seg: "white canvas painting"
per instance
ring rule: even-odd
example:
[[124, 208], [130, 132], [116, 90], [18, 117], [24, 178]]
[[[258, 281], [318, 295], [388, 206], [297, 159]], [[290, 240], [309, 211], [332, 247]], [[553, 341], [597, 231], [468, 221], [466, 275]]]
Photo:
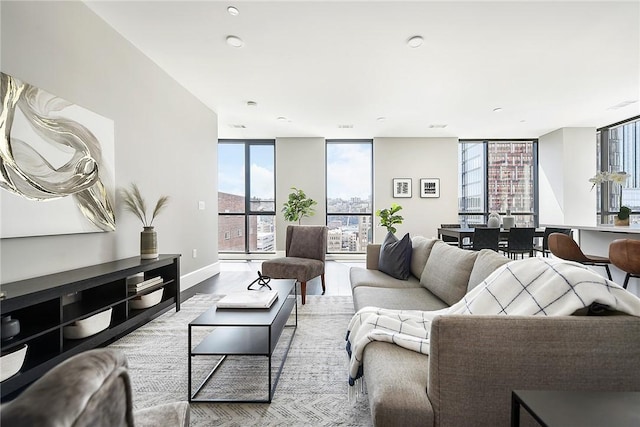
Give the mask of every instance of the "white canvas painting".
[[114, 167], [114, 125], [113, 121], [1, 72], [1, 88], [2, 108], [0, 126], [3, 137], [0, 147], [0, 238], [110, 231], [115, 230], [114, 199], [115, 184]]

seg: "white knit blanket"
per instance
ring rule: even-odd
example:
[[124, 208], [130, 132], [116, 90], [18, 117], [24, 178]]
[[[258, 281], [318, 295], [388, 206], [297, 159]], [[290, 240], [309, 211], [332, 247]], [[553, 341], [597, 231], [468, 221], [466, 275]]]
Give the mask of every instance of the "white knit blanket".
[[581, 309], [596, 303], [607, 306], [611, 309], [640, 317], [640, 299], [617, 284], [604, 278], [582, 264], [551, 258], [533, 257], [507, 263], [498, 269], [451, 307], [435, 311], [405, 311], [366, 307], [358, 311], [350, 321], [347, 334], [347, 351], [350, 357], [349, 383], [352, 387], [362, 375], [362, 358], [364, 349], [371, 341], [386, 341], [417, 352], [429, 354], [429, 337], [431, 321], [437, 316], [451, 314], [561, 316], [570, 315]]

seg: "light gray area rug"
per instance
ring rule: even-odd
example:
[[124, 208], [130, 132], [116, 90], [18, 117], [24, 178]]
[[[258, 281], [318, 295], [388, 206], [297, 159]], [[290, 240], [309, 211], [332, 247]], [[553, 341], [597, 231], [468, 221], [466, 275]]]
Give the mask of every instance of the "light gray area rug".
[[[309, 295], [305, 305], [298, 306], [298, 325], [279, 381], [271, 403], [191, 403], [191, 426], [369, 426], [371, 419], [366, 396], [353, 405], [347, 398], [348, 359], [345, 350], [346, 327], [354, 312], [351, 296], [317, 296]], [[198, 294], [183, 303], [180, 312], [170, 311], [109, 346], [121, 350], [127, 355], [133, 390], [134, 406], [138, 409], [172, 401], [187, 401], [187, 324], [211, 306], [219, 297], [212, 295]], [[207, 385], [199, 398], [215, 392], [215, 397], [267, 398], [267, 357], [229, 357]], [[216, 362], [215, 358], [195, 357], [193, 361], [194, 387], [198, 385], [208, 369]], [[273, 361], [273, 374], [277, 369], [292, 330], [287, 328], [280, 339]]]

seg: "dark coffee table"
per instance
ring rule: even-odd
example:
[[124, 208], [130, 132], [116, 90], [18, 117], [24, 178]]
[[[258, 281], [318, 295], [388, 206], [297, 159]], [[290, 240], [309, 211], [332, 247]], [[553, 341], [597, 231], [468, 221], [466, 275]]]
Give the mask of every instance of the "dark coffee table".
[[[278, 298], [269, 309], [227, 309], [212, 307], [188, 324], [188, 398], [189, 402], [226, 402], [249, 403], [270, 403], [273, 396], [297, 327], [297, 291], [294, 280], [285, 279], [279, 280], [274, 279], [268, 283], [273, 289], [278, 291]], [[268, 356], [268, 376], [267, 399], [259, 399], [255, 400], [222, 398], [196, 398], [228, 355], [247, 356]], [[216, 356], [218, 361], [195, 391], [192, 394], [192, 358], [200, 356]], [[285, 328], [294, 328], [275, 377], [272, 382], [272, 355], [281, 335]], [[192, 331], [198, 327], [216, 328], [192, 348]], [[295, 321], [292, 325], [286, 323], [295, 307]]]
[[520, 426], [520, 407], [524, 408], [541, 426], [556, 427], [569, 426], [592, 427], [621, 427], [640, 426], [640, 392], [568, 391], [516, 390], [512, 392], [512, 407], [511, 426], [516, 427]]

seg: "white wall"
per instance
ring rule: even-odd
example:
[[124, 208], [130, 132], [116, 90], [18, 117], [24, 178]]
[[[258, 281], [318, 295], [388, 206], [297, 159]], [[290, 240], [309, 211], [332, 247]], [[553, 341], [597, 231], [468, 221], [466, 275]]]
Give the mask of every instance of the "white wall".
[[[375, 138], [374, 143], [374, 210], [386, 208], [395, 202], [404, 208], [399, 212], [404, 218], [404, 223], [397, 227], [396, 235], [400, 237], [406, 233], [428, 237], [436, 236], [440, 223], [458, 223], [458, 138]], [[419, 192], [419, 178], [440, 178], [440, 198], [421, 198]], [[392, 178], [412, 178], [412, 198], [393, 198], [392, 187]], [[381, 242], [386, 234], [386, 229], [378, 226], [379, 219], [374, 216], [374, 242]]]
[[587, 181], [594, 176], [596, 170], [596, 128], [563, 128], [544, 135], [539, 138], [539, 168], [540, 224], [596, 225], [597, 194], [595, 190], [591, 190], [592, 184]]
[[[80, 2], [1, 2], [1, 70], [115, 121], [115, 170], [116, 186], [120, 188], [136, 181], [150, 202], [165, 193], [171, 197], [169, 206], [155, 221], [160, 253], [182, 253], [183, 289], [217, 272], [217, 115], [199, 101]], [[116, 232], [6, 239], [0, 240], [1, 282], [6, 282], [138, 255], [141, 223], [131, 215], [122, 213], [118, 197], [116, 204], [117, 226]], [[205, 201], [206, 210], [198, 210], [198, 201]], [[192, 258], [192, 249], [198, 249], [198, 258]]]
[[326, 224], [325, 158], [326, 154], [324, 138], [277, 138], [276, 144], [276, 250], [281, 252], [285, 250], [286, 229], [287, 225], [292, 224], [283, 219], [282, 206], [287, 200], [292, 187], [302, 189], [308, 197], [316, 201], [315, 212], [314, 216], [302, 218], [301, 225], [322, 225]]

